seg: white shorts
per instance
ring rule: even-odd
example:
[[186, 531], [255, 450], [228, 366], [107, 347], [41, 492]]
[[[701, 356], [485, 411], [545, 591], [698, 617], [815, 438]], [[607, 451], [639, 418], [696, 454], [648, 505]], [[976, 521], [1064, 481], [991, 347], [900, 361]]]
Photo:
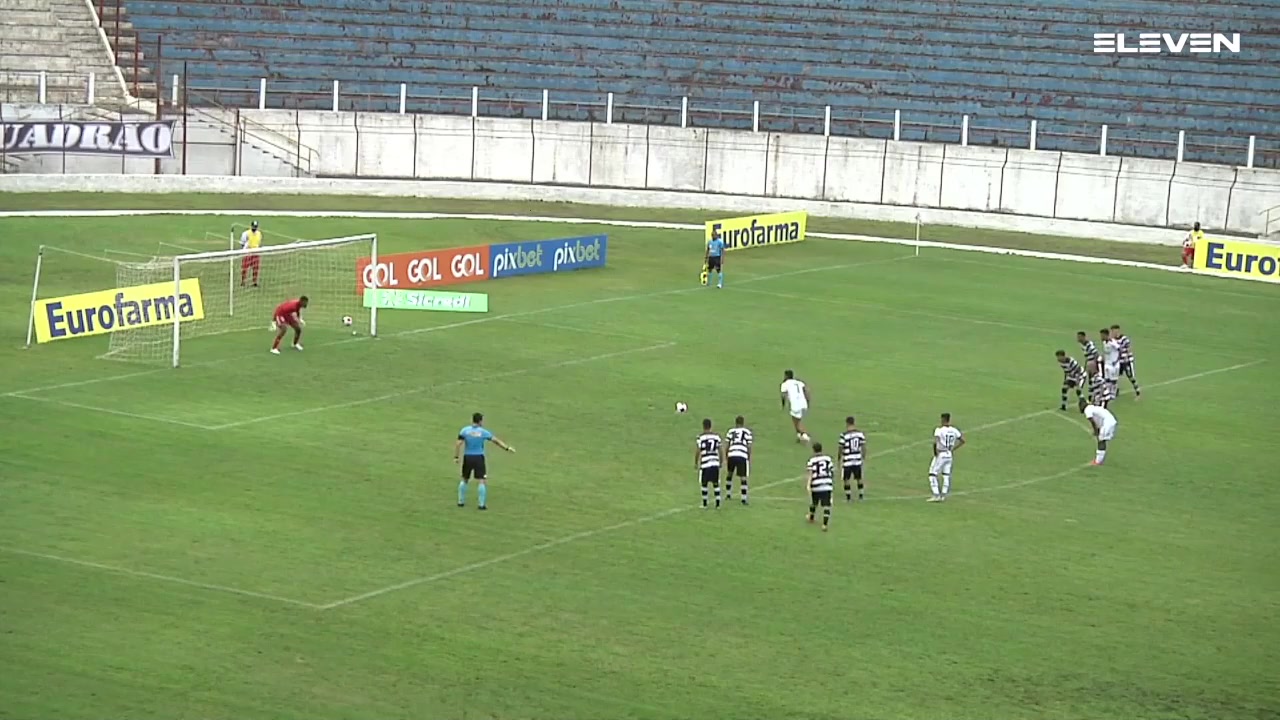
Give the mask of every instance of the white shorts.
[[951, 457], [936, 456], [932, 460], [929, 471], [931, 475], [944, 475], [951, 474], [953, 458]]
[[790, 416], [795, 419], [800, 419], [804, 418], [807, 412], [806, 406], [801, 408], [797, 409], [794, 408], [790, 410]]
[[1114, 438], [1119, 423], [1110, 423], [1104, 425], [1099, 429], [1098, 438], [1101, 441], [1109, 441]]
[[1118, 363], [1116, 364], [1108, 364], [1104, 366], [1104, 379], [1111, 382], [1118, 381], [1120, 376], [1120, 367]]

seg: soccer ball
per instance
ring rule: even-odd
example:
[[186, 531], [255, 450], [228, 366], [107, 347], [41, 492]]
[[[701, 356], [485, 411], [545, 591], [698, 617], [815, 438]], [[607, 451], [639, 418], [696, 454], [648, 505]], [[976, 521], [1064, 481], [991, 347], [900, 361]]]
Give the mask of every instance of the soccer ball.
[[354, 322], [352, 316], [342, 316], [342, 322], [343, 326], [348, 327], [352, 326]]
[[680, 414], [687, 413], [689, 408], [687, 404], [683, 402], [675, 402], [675, 411]]

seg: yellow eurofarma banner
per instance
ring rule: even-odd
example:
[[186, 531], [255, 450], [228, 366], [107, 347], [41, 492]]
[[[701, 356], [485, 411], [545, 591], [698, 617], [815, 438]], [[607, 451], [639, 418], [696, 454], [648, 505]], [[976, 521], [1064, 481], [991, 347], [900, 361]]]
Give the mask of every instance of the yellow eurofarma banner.
[[801, 211], [739, 217], [705, 222], [704, 242], [708, 243], [717, 236], [725, 242], [726, 252], [766, 246], [799, 242], [806, 238], [807, 212]]
[[182, 322], [203, 320], [204, 316], [202, 297], [198, 279], [181, 280], [177, 294], [173, 281], [93, 292], [36, 301], [34, 311], [36, 337], [39, 343], [105, 334], [125, 330], [174, 323], [175, 316]]

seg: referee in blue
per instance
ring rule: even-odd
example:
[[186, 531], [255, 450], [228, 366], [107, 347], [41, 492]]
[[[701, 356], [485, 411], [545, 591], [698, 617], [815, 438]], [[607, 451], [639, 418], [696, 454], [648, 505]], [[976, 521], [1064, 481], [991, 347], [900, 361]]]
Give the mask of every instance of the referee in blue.
[[723, 288], [723, 255], [726, 249], [726, 243], [720, 235], [716, 233], [706, 245], [706, 255], [704, 259], [706, 278], [704, 285], [709, 285], [712, 272], [717, 275], [717, 288]]
[[483, 415], [478, 412], [472, 415], [472, 423], [460, 430], [455, 444], [454, 457], [455, 463], [461, 463], [461, 480], [458, 487], [458, 506], [464, 508], [469, 480], [474, 476], [478, 483], [478, 509], [487, 510], [487, 474], [485, 456], [486, 443], [492, 441], [499, 447], [508, 452], [514, 453], [514, 449], [508, 445], [483, 426]]

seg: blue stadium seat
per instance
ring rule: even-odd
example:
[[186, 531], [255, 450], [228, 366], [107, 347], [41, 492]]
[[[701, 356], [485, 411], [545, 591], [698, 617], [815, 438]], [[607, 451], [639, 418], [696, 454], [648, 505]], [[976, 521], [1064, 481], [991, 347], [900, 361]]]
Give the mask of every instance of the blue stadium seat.
[[[244, 0], [124, 0], [144, 47], [163, 37], [162, 73], [186, 63], [197, 98], [256, 106], [258, 78], [268, 77], [271, 107], [329, 108], [334, 78], [343, 84], [343, 108], [376, 111], [397, 109], [400, 83], [407, 84], [414, 112], [469, 112], [471, 87], [480, 87], [483, 114], [540, 117], [541, 91], [550, 90], [557, 119], [600, 119], [606, 93], [615, 93], [615, 119], [626, 122], [678, 123], [681, 97], [689, 97], [692, 123], [705, 126], [749, 128], [752, 101], [759, 101], [766, 130], [821, 132], [823, 109], [831, 105], [834, 132], [887, 138], [895, 109], [903, 113], [903, 138], [956, 142], [962, 115], [970, 115], [970, 142], [1024, 146], [1030, 121], [1038, 120], [1040, 148], [1096, 152], [1100, 125], [1108, 124], [1113, 152], [1150, 157], [1172, 157], [1178, 130], [1188, 131], [1188, 159], [1239, 164], [1248, 135], [1256, 135], [1263, 163], [1280, 164], [1280, 2], [1269, 0], [1194, 3], [1194, 10], [1148, 0], [1040, 0], [1032, 4], [1009, 0], [898, 0], [631, 0], [624, 5], [608, 0]], [[1103, 55], [1091, 53], [1093, 31], [1136, 32], [1147, 27], [1242, 33], [1241, 55]]]

